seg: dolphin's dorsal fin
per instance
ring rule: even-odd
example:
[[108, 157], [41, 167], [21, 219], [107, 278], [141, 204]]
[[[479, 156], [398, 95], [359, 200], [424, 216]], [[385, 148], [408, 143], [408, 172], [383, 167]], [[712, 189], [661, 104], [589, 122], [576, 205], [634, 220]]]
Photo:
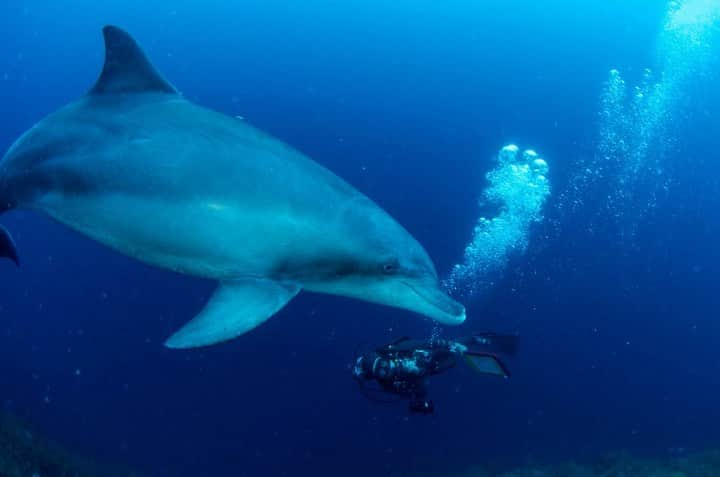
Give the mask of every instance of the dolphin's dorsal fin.
[[103, 30], [105, 45], [105, 60], [102, 72], [96, 83], [88, 94], [93, 95], [128, 93], [142, 93], [151, 92], [173, 94], [178, 94], [177, 90], [167, 81], [163, 78], [150, 62], [135, 40], [126, 32], [114, 26], [105, 26]]

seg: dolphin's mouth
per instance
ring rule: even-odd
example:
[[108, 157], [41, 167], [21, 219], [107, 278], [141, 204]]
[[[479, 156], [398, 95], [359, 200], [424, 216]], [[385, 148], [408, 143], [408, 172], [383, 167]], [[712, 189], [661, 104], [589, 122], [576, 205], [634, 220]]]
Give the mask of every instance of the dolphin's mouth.
[[465, 307], [453, 299], [448, 295], [437, 287], [435, 283], [414, 283], [407, 281], [402, 282], [429, 306], [417, 311], [430, 317], [443, 324], [452, 325], [458, 325], [465, 321], [466, 318]]

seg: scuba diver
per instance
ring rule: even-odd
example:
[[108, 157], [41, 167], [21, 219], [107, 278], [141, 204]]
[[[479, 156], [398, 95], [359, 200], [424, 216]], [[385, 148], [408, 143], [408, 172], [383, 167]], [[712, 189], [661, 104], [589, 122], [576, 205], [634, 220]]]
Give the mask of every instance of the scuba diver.
[[411, 412], [429, 414], [434, 413], [434, 403], [427, 398], [426, 382], [428, 377], [442, 373], [456, 366], [458, 358], [464, 358], [471, 368], [479, 373], [499, 376], [507, 378], [511, 375], [496, 353], [500, 353], [514, 356], [517, 351], [517, 336], [492, 333], [482, 333], [453, 340], [416, 340], [405, 337], [400, 338], [393, 342], [379, 347], [370, 352], [362, 354], [356, 358], [352, 372], [366, 397], [378, 401], [373, 395], [378, 392], [396, 396], [400, 399], [409, 399], [409, 408]]

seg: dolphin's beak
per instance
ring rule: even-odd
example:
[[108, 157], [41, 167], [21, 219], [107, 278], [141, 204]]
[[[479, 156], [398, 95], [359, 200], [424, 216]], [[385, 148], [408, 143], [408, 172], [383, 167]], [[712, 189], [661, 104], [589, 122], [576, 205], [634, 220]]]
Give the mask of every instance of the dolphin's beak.
[[453, 299], [439, 288], [438, 284], [433, 280], [402, 281], [420, 300], [413, 305], [413, 310], [429, 317], [443, 324], [450, 325], [459, 325], [465, 321], [466, 315], [464, 306]]
[[447, 325], [458, 325], [465, 321], [466, 315], [464, 306], [454, 300], [441, 289], [434, 274], [429, 274], [419, 277], [394, 277], [390, 279], [368, 280], [363, 276], [361, 280], [350, 278], [343, 280], [335, 280], [312, 283], [303, 283], [303, 288], [308, 291], [345, 296], [403, 309], [420, 314]]

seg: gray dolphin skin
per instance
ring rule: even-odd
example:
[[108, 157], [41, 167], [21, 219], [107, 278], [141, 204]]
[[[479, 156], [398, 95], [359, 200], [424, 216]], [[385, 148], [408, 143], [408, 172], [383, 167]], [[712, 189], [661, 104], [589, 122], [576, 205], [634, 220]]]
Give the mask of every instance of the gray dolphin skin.
[[[14, 143], [0, 163], [0, 213], [16, 207], [40, 212], [117, 251], [151, 265], [197, 277], [219, 281], [219, 286], [201, 312], [165, 342], [169, 348], [192, 348], [230, 340], [254, 328], [285, 306], [300, 290], [339, 295], [410, 310], [449, 325], [464, 322], [465, 309], [441, 290], [433, 263], [421, 245], [408, 232], [376, 204], [328, 170], [287, 145], [237, 119], [203, 108], [183, 98], [153, 67], [135, 41], [121, 29], [111, 26], [104, 27], [105, 63], [99, 79], [86, 95], [44, 118]], [[19, 263], [15, 245], [6, 229], [0, 227], [0, 254]]]

